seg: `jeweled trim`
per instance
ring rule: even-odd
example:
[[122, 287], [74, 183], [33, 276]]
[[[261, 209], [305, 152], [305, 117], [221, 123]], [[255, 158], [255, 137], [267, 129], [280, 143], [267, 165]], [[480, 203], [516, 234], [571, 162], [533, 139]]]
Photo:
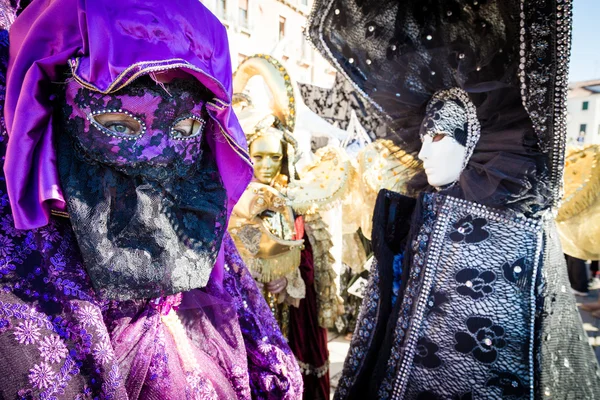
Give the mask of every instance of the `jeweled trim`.
[[[97, 110], [90, 113], [87, 116], [88, 121], [97, 129], [108, 136], [132, 141], [137, 139], [145, 134], [147, 129], [145, 124], [142, 120], [131, 113], [125, 110], [119, 109], [104, 109], [100, 110]], [[134, 120], [139, 123], [141, 128], [140, 133], [134, 135], [120, 134], [113, 131], [107, 128], [101, 124], [96, 120], [96, 116], [108, 113], [117, 114], [122, 114], [126, 115]]]
[[[446, 90], [441, 90], [435, 93], [434, 94], [428, 104], [427, 109], [430, 110], [430, 105], [439, 100], [446, 101], [456, 99], [460, 100], [464, 104], [468, 125], [467, 138], [465, 146], [466, 152], [462, 165], [461, 172], [466, 168], [472, 156], [476, 146], [479, 141], [481, 133], [481, 126], [477, 116], [477, 111], [467, 92], [457, 86]], [[431, 136], [434, 136], [434, 134], [427, 133]], [[425, 117], [424, 126], [427, 119]]]
[[529, 364], [529, 374], [530, 396], [531, 400], [535, 398], [535, 388], [534, 384], [535, 380], [535, 369], [534, 365], [535, 349], [535, 328], [537, 304], [536, 299], [536, 290], [537, 286], [536, 283], [542, 254], [543, 238], [543, 232], [540, 230], [537, 234], [535, 257], [533, 267], [530, 291], [530, 325], [529, 327], [530, 331], [528, 356]]
[[[401, 348], [405, 349], [400, 358], [393, 386], [391, 399], [398, 400], [403, 398], [412, 366], [419, 333], [426, 309], [426, 305], [433, 283], [436, 267], [442, 251], [442, 243], [448, 229], [451, 225], [447, 222], [449, 212], [454, 209], [461, 209], [467, 213], [503, 224], [507, 226], [520, 228], [538, 235], [538, 240], [533, 278], [536, 279], [539, 262], [541, 256], [543, 220], [526, 218], [513, 212], [501, 212], [488, 207], [461, 199], [434, 194], [433, 199], [445, 199], [438, 214], [430, 244], [427, 250], [428, 254], [424, 268], [424, 275], [422, 288], [417, 301], [416, 311], [410, 317], [410, 324], [404, 343]], [[530, 346], [528, 351], [530, 382], [530, 388], [533, 392], [534, 366], [533, 362], [534, 352], [534, 328], [536, 307], [534, 293], [536, 284], [532, 283], [531, 296]], [[397, 327], [397, 335], [402, 331]]]
[[[307, 32], [307, 39], [322, 53], [324, 52], [329, 62], [334, 65], [338, 73], [341, 73], [352, 85], [359, 94], [363, 97], [378, 111], [387, 118], [391, 118], [383, 111], [383, 108], [376, 102], [360, 87], [349, 76], [334, 56], [325, 42], [323, 35], [323, 27], [325, 18], [327, 17], [335, 0], [331, 0], [329, 4], [326, 6], [324, 11], [321, 15], [320, 20], [316, 21], [320, 46], [313, 42], [312, 38]], [[309, 17], [308, 26], [312, 27], [315, 22], [314, 17], [314, 12], [318, 1], [315, 1], [313, 6], [314, 8]]]
[[[180, 117], [176, 119], [172, 125], [170, 132], [170, 136], [175, 140], [183, 141], [190, 140], [197, 137], [202, 135], [204, 131], [206, 125], [206, 121], [202, 117], [192, 114], [186, 115]], [[178, 133], [175, 129], [175, 127], [178, 123], [187, 119], [191, 119], [196, 121], [200, 123], [201, 125], [197, 132], [193, 133], [188, 136], [183, 136]]]
[[314, 375], [318, 378], [324, 377], [329, 370], [330, 364], [329, 358], [322, 366], [318, 367], [312, 365], [307, 363], [305, 363], [296, 358], [301, 371], [303, 375]]
[[[530, 1], [520, 0], [520, 57], [519, 74], [523, 106], [529, 115], [538, 139], [538, 144], [542, 151], [549, 154], [550, 182], [552, 193], [552, 206], [557, 209], [562, 198], [566, 131], [566, 106], [568, 90], [568, 76], [571, 41], [572, 0], [554, 0], [551, 6], [556, 11], [550, 16], [546, 15], [547, 8], [546, 1]], [[548, 124], [548, 118], [553, 119]]]
[[[418, 339], [418, 335], [427, 307], [427, 303], [433, 284], [437, 264], [441, 254], [441, 247], [446, 231], [438, 228], [443, 227], [448, 230], [447, 215], [444, 211], [448, 209], [449, 198], [443, 203], [432, 230], [433, 234], [429, 240], [426, 234], [426, 229], [422, 229], [418, 237], [429, 242], [427, 246], [428, 257], [423, 260], [423, 252], [415, 252], [415, 263], [411, 269], [411, 276], [413, 269], [419, 268], [423, 275], [421, 290], [417, 299], [415, 310], [412, 315], [406, 314], [399, 320], [395, 335], [405, 336], [403, 350], [403, 354], [399, 354], [399, 362], [392, 389], [391, 399], [401, 399], [405, 390], [412, 366]], [[403, 300], [403, 308], [408, 309], [412, 308], [412, 294], [407, 289], [407, 295]], [[438, 200], [438, 196], [423, 200], [430, 202], [430, 207], [435, 207], [434, 202]], [[418, 276], [413, 276], [410, 283], [416, 286], [419, 282]], [[427, 220], [422, 227], [426, 228]], [[439, 197], [443, 202], [443, 197]]]
[[[122, 72], [111, 84], [106, 90], [102, 90], [94, 85], [88, 82], [78, 74], [80, 58], [76, 58], [69, 61], [73, 77], [79, 84], [88, 89], [103, 94], [109, 94], [119, 90], [128, 85], [134, 80], [141, 76], [154, 72], [161, 72], [173, 69], [189, 69], [204, 76], [220, 88], [227, 97], [227, 92], [219, 81], [199, 68], [182, 59], [173, 59], [158, 61], [149, 61], [137, 63], [132, 65]], [[236, 153], [242, 157], [247, 164], [252, 165], [248, 151], [227, 133], [219, 124], [220, 128], [228, 143], [232, 147]], [[216, 97], [206, 104], [220, 110], [230, 107], [231, 101], [228, 97], [224, 100]]]
[[354, 385], [357, 377], [363, 366], [368, 349], [372, 346], [373, 335], [379, 315], [380, 305], [379, 280], [379, 272], [375, 261], [370, 271], [369, 282], [366, 289], [364, 299], [361, 305], [357, 320], [358, 322], [352, 337], [349, 352], [345, 360], [341, 378], [340, 378], [334, 399], [339, 400], [347, 398], [350, 390]]

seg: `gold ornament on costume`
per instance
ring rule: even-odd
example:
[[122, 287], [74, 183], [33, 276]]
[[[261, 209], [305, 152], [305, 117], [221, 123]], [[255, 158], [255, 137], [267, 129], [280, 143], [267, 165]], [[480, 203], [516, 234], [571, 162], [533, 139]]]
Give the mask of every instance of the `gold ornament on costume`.
[[303, 247], [303, 240], [286, 240], [273, 233], [262, 216], [268, 211], [283, 216], [283, 222], [292, 237], [296, 235], [293, 211], [287, 204], [286, 198], [273, 187], [252, 181], [236, 205], [230, 218], [229, 229], [240, 253], [250, 270], [260, 277], [260, 281], [267, 283], [277, 278], [286, 276], [295, 270], [300, 265], [300, 253]]
[[572, 149], [567, 152], [564, 175], [564, 196], [556, 219], [564, 253], [582, 259], [589, 259], [596, 260], [600, 259], [600, 145], [591, 145], [578, 149]]
[[349, 233], [353, 232], [360, 227], [365, 237], [370, 238], [372, 229], [372, 219], [377, 195], [382, 188], [401, 193], [406, 192], [406, 184], [418, 171], [419, 161], [395, 145], [389, 140], [379, 140], [366, 146], [359, 154], [353, 166], [354, 170], [351, 176], [350, 193], [343, 203], [344, 225], [344, 232]]
[[268, 55], [259, 54], [246, 58], [240, 65], [234, 75], [233, 82], [233, 93], [242, 93], [251, 78], [258, 75], [262, 77], [273, 95], [274, 104], [272, 108], [272, 112], [285, 126], [287, 130], [293, 132], [295, 127], [296, 109], [296, 94], [297, 90], [285, 68], [280, 62]]
[[318, 150], [312, 163], [302, 171], [302, 179], [290, 182], [286, 191], [286, 195], [290, 200], [290, 204], [295, 211], [301, 214], [314, 214], [317, 210], [324, 211], [330, 208], [343, 198], [347, 191], [351, 169], [351, 165], [350, 161], [342, 149], [333, 147], [325, 147]]

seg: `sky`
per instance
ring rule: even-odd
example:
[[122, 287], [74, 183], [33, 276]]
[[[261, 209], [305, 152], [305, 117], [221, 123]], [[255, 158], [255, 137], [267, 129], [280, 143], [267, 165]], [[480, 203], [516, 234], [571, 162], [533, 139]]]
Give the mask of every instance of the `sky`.
[[573, 0], [573, 27], [572, 48], [570, 70], [570, 82], [594, 79], [600, 79], [600, 0]]

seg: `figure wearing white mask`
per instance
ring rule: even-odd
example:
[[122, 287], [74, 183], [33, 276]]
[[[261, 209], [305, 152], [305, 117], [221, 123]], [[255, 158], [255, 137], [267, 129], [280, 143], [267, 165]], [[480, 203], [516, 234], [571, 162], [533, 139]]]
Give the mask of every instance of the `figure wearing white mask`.
[[462, 172], [468, 163], [480, 135], [480, 126], [475, 113], [475, 108], [466, 93], [460, 89], [456, 88], [436, 93], [428, 104], [424, 121], [420, 133], [422, 144], [418, 157], [422, 161], [429, 185], [439, 189], [445, 189], [457, 182]]

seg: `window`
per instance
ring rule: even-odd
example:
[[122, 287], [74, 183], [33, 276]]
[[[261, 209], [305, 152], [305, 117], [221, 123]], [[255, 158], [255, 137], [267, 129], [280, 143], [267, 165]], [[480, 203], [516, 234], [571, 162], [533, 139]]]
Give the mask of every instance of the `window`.
[[279, 40], [281, 40], [285, 35], [285, 30], [286, 18], [281, 16], [279, 18]]
[[301, 55], [303, 60], [308, 61], [310, 60], [310, 54], [311, 48], [308, 42], [304, 33], [306, 28], [302, 26], [301, 43]]
[[239, 0], [239, 24], [243, 27], [247, 28], [248, 26], [248, 0]]
[[588, 110], [589, 104], [589, 102], [588, 101], [584, 101], [582, 104], [582, 110]]
[[586, 133], [587, 125], [585, 124], [581, 124], [580, 126], [580, 130], [579, 134], [577, 138], [577, 142], [580, 144], [584, 144], [585, 142]]
[[218, 0], [217, 5], [217, 16], [220, 18], [224, 19], [226, 18], [227, 10], [227, 1], [225, 0]]

